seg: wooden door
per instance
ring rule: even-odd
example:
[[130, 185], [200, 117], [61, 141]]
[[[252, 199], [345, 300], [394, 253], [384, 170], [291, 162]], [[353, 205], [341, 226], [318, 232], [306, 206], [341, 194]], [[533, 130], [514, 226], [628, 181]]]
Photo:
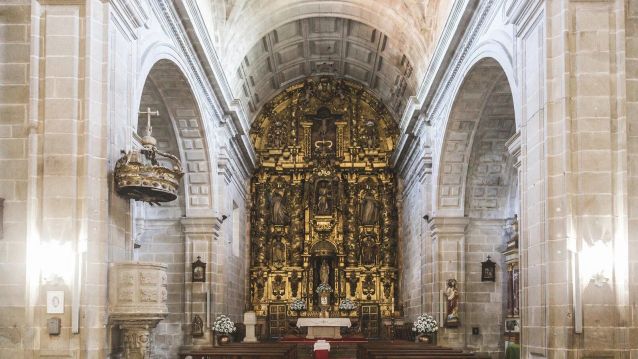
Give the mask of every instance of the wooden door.
[[365, 304], [361, 306], [361, 331], [363, 335], [367, 338], [378, 338], [379, 336], [380, 319], [379, 310], [379, 306], [375, 304]]
[[283, 337], [287, 330], [287, 304], [271, 304], [269, 307], [269, 336], [272, 338], [279, 338]]

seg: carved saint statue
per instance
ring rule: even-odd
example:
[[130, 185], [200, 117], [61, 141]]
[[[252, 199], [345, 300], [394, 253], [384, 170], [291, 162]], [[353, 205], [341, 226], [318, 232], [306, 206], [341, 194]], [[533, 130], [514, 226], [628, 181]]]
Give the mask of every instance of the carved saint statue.
[[285, 264], [285, 244], [284, 246], [283, 240], [276, 240], [274, 243], [272, 251], [272, 259], [275, 265], [281, 266]]
[[286, 224], [288, 219], [288, 215], [285, 206], [285, 192], [281, 184], [277, 184], [270, 197], [271, 217], [271, 223], [277, 225], [281, 225]]
[[368, 234], [361, 242], [362, 247], [361, 252], [361, 261], [363, 265], [374, 265], [376, 261], [376, 245], [372, 236]]
[[329, 266], [326, 259], [323, 259], [320, 269], [320, 280], [321, 284], [328, 284], [329, 282], [329, 270], [330, 272]]
[[324, 215], [330, 214], [331, 210], [330, 201], [330, 196], [331, 196], [329, 188], [326, 181], [321, 181], [319, 186], [317, 200], [317, 214]]
[[456, 279], [447, 279], [446, 297], [447, 301], [446, 324], [448, 326], [458, 326], [459, 319], [458, 314], [458, 299], [459, 295], [457, 287], [457, 283]]
[[360, 218], [361, 224], [366, 225], [373, 225], [377, 223], [379, 213], [378, 202], [374, 196], [374, 192], [369, 183], [366, 183], [364, 194], [361, 201], [360, 212]]

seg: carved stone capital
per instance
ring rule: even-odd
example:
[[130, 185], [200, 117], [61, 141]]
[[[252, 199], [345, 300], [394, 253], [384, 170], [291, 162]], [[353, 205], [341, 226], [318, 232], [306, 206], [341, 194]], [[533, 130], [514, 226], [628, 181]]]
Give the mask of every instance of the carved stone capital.
[[463, 217], [435, 217], [430, 219], [428, 223], [430, 227], [430, 229], [432, 236], [441, 239], [448, 237], [453, 237], [460, 236], [464, 235], [468, 224], [469, 224], [469, 218]]

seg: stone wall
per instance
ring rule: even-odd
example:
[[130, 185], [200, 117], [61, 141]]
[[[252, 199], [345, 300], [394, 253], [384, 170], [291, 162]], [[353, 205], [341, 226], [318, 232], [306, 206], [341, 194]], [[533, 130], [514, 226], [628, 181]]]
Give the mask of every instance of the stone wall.
[[[503, 220], [493, 219], [472, 219], [467, 228], [465, 253], [465, 287], [462, 292], [464, 304], [462, 321], [466, 339], [466, 347], [472, 350], [491, 354], [493, 358], [497, 358], [500, 352], [504, 351], [502, 338], [504, 318], [504, 292], [506, 288], [506, 268], [501, 251], [504, 247], [503, 238]], [[496, 263], [496, 282], [481, 282], [481, 262], [486, 261], [489, 255], [492, 261]], [[472, 335], [472, 327], [479, 327], [480, 335]]]
[[35, 194], [28, 191], [28, 175], [33, 169], [29, 170], [27, 158], [33, 151], [33, 136], [37, 136], [35, 128], [29, 128], [29, 101], [30, 35], [31, 9], [29, 0], [10, 4], [6, 3], [0, 5], [0, 120], [0, 169], [0, 198], [4, 198], [4, 213], [2, 219], [3, 232], [0, 238], [0, 285], [3, 294], [0, 303], [0, 357], [19, 357], [29, 346], [30, 341], [25, 335], [31, 319], [26, 317], [25, 306], [25, 298], [28, 290], [27, 283], [33, 283], [27, 277], [27, 233], [34, 233], [27, 229], [28, 222], [34, 219], [33, 212], [27, 212], [27, 197]]
[[629, 329], [629, 339], [627, 343], [631, 357], [638, 357], [638, 317], [635, 303], [638, 301], [638, 236], [634, 235], [638, 232], [638, 150], [638, 103], [638, 0], [628, 0], [625, 7], [626, 34], [625, 50], [626, 60], [625, 64], [626, 82], [626, 108], [628, 152], [628, 244], [629, 261], [628, 266], [628, 288], [629, 294], [628, 303], [633, 303], [631, 318], [627, 317], [627, 325]]

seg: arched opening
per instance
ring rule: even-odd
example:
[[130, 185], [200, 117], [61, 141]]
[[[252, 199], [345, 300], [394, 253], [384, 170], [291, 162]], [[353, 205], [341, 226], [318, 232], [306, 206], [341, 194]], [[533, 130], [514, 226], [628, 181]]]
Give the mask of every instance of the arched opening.
[[[458, 329], [446, 329], [441, 336], [447, 344], [485, 352], [496, 353], [504, 351], [505, 341], [518, 343], [520, 323], [518, 305], [518, 237], [516, 216], [520, 214], [520, 199], [518, 185], [517, 157], [514, 153], [516, 134], [515, 112], [510, 85], [504, 71], [494, 59], [487, 58], [480, 61], [469, 71], [458, 93], [450, 113], [442, 150], [437, 195], [438, 214], [463, 218], [465, 223], [463, 238], [458, 248], [462, 253], [456, 275], [459, 285], [459, 314], [461, 325]], [[491, 262], [495, 262], [495, 270], [489, 269]], [[504, 324], [512, 321], [516, 322], [514, 326]]]
[[186, 328], [190, 328], [190, 304], [186, 295], [188, 284], [188, 274], [186, 270], [191, 264], [185, 251], [189, 251], [182, 221], [191, 211], [210, 206], [210, 193], [209, 164], [206, 149], [201, 116], [191, 88], [185, 76], [176, 64], [168, 60], [161, 60], [154, 64], [146, 78], [139, 103], [139, 114], [133, 146], [139, 146], [139, 139], [147, 133], [149, 111], [153, 136], [157, 141], [157, 151], [168, 153], [180, 159], [185, 173], [176, 200], [153, 206], [144, 202], [133, 202], [131, 217], [133, 245], [133, 260], [166, 264], [167, 284], [166, 302], [168, 309], [168, 316], [158, 324], [152, 333], [153, 353], [161, 357], [177, 357], [180, 346], [188, 343], [191, 339]]

